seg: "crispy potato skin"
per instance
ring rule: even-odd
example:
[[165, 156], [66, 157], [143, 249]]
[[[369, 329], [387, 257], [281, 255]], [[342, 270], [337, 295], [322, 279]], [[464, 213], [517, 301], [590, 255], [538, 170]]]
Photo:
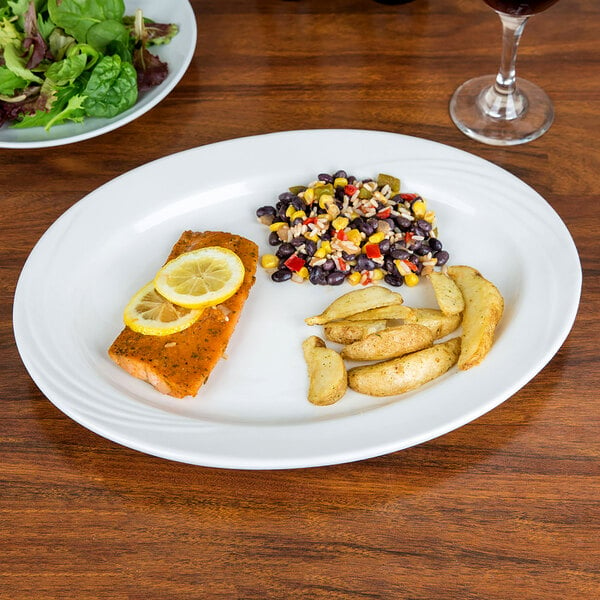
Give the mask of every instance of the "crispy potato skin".
[[435, 339], [440, 339], [453, 332], [460, 326], [462, 318], [461, 314], [447, 315], [438, 309], [424, 308], [415, 308], [413, 311], [415, 322], [429, 328], [432, 332]]
[[459, 288], [452, 278], [442, 272], [434, 271], [427, 276], [432, 285], [438, 305], [443, 313], [447, 315], [456, 315], [462, 313], [465, 305], [463, 296]]
[[369, 365], [352, 368], [348, 372], [348, 386], [356, 392], [378, 397], [398, 395], [415, 389], [444, 374], [457, 362], [460, 352], [461, 340], [457, 337], [442, 343], [436, 344], [428, 348], [397, 358]]
[[345, 345], [358, 341], [369, 335], [382, 330], [386, 328], [386, 320], [358, 321], [341, 320], [329, 323], [323, 326], [324, 334], [327, 340], [337, 343]]
[[402, 320], [406, 322], [414, 321], [414, 309], [410, 307], [400, 304], [393, 304], [391, 305], [375, 308], [354, 314], [350, 315], [346, 319], [350, 321], [377, 320], [381, 319], [390, 320]]
[[345, 365], [340, 355], [332, 349], [326, 347], [325, 342], [317, 336], [311, 336], [304, 341], [302, 345], [304, 355], [308, 370], [309, 378], [308, 400], [313, 404], [321, 406], [333, 404], [342, 398], [347, 389], [347, 373]]
[[345, 319], [350, 316], [373, 308], [395, 304], [403, 304], [403, 298], [400, 294], [383, 287], [377, 286], [373, 286], [349, 292], [341, 296], [334, 301], [319, 315], [306, 318], [305, 321], [308, 325], [322, 325], [333, 321]]
[[504, 300], [496, 286], [482, 276], [480, 272], [469, 266], [453, 266], [448, 269], [449, 275], [456, 283], [464, 298], [465, 304], [462, 323], [462, 347], [457, 367], [462, 370], [467, 370], [481, 363], [489, 351], [493, 343], [496, 327], [502, 316], [504, 309]]
[[369, 335], [364, 338], [344, 347], [341, 352], [342, 358], [353, 360], [384, 360], [401, 356], [431, 346], [434, 340], [431, 330], [420, 324], [408, 323], [395, 327], [387, 328]]

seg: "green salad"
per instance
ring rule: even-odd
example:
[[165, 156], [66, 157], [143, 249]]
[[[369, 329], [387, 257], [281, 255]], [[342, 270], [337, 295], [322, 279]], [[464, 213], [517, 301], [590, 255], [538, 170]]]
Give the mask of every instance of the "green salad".
[[154, 45], [169, 43], [178, 30], [175, 24], [156, 23], [145, 17], [140, 10], [127, 17], [123, 0], [0, 0], [0, 127], [6, 123], [15, 128], [43, 127], [47, 130], [66, 121], [80, 122], [89, 117], [114, 117], [134, 105], [140, 92], [160, 84], [168, 76], [168, 65], [148, 50]]

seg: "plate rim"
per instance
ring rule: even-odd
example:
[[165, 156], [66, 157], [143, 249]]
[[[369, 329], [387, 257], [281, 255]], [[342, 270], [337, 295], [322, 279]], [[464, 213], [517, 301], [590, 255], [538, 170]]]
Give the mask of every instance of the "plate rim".
[[[24, 364], [40, 390], [65, 414], [83, 426], [106, 438], [136, 450], [171, 460], [212, 467], [244, 469], [276, 469], [301, 468], [351, 462], [400, 450], [436, 438], [476, 419], [504, 402], [536, 376], [559, 350], [571, 330], [577, 314], [581, 292], [581, 266], [576, 246], [566, 224], [548, 203], [531, 187], [511, 173], [483, 158], [442, 143], [421, 138], [377, 130], [323, 128], [317, 129], [282, 131], [230, 139], [192, 148], [159, 158], [124, 173], [87, 194], [61, 215], [41, 237], [32, 250], [24, 266], [15, 291], [13, 313], [13, 324], [16, 342]], [[561, 226], [569, 239], [577, 261], [578, 285], [571, 292], [570, 312], [559, 335], [555, 337], [554, 342], [538, 359], [531, 375], [524, 376], [513, 382], [506, 397], [487, 402], [456, 424], [448, 424], [432, 435], [426, 434], [408, 444], [382, 444], [375, 452], [372, 446], [354, 454], [351, 458], [330, 454], [319, 460], [312, 459], [308, 462], [301, 457], [295, 461], [288, 458], [282, 461], [246, 458], [245, 462], [222, 460], [191, 460], [187, 457], [163, 451], [158, 453], [153, 447], [131, 440], [116, 439], [101, 428], [94, 427], [94, 423], [85, 423], [80, 416], [72, 414], [52, 398], [53, 390], [47, 385], [42, 385], [32, 373], [36, 369], [24, 356], [19, 329], [22, 325], [18, 301], [20, 297], [21, 281], [31, 258], [44, 239], [54, 227], [60, 227], [60, 222], [84, 207], [86, 202], [93, 202], [94, 197], [101, 194], [100, 190], [118, 180], [129, 177], [145, 168], [151, 168], [161, 161], [177, 160], [181, 154], [209, 151], [215, 146], [225, 146], [232, 143], [250, 143], [258, 138], [323, 135], [332, 133], [337, 134], [379, 135], [435, 145], [467, 157], [470, 162], [474, 159], [494, 168], [505, 177], [509, 177], [530, 190], [541, 200], [556, 224]]]

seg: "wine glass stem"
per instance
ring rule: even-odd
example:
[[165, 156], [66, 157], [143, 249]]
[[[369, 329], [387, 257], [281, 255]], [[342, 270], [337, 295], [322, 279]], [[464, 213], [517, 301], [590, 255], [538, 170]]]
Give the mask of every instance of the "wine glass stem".
[[516, 64], [518, 47], [528, 16], [517, 17], [498, 12], [502, 25], [502, 50], [501, 61], [494, 85], [483, 93], [479, 101], [485, 113], [492, 117], [511, 120], [517, 118], [527, 110], [527, 99], [519, 93], [516, 84]]
[[502, 52], [500, 68], [496, 80], [496, 88], [499, 93], [513, 93], [515, 89], [517, 52], [522, 33], [529, 17], [516, 17], [507, 15], [502, 13], [498, 13], [502, 23]]

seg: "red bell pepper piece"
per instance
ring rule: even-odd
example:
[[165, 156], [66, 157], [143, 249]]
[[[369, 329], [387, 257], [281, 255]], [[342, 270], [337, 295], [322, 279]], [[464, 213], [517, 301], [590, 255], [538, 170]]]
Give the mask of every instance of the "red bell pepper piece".
[[344, 193], [350, 197], [355, 194], [358, 190], [359, 189], [355, 186], [351, 184], [347, 184], [344, 188]]
[[391, 213], [391, 207], [387, 207], [377, 213], [377, 217], [382, 219], [386, 219], [390, 217]]
[[403, 200], [411, 202], [415, 201], [418, 197], [419, 199], [419, 195], [414, 193], [403, 193], [399, 195]]
[[297, 272], [305, 266], [305, 261], [296, 254], [292, 254], [283, 264], [292, 271]]
[[369, 258], [373, 259], [374, 258], [379, 258], [382, 256], [380, 248], [378, 244], [376, 243], [370, 243], [365, 245], [365, 253], [368, 257]]
[[408, 267], [411, 271], [416, 272], [418, 269], [417, 265], [412, 262], [408, 260], [402, 260], [402, 261], [406, 267]]

